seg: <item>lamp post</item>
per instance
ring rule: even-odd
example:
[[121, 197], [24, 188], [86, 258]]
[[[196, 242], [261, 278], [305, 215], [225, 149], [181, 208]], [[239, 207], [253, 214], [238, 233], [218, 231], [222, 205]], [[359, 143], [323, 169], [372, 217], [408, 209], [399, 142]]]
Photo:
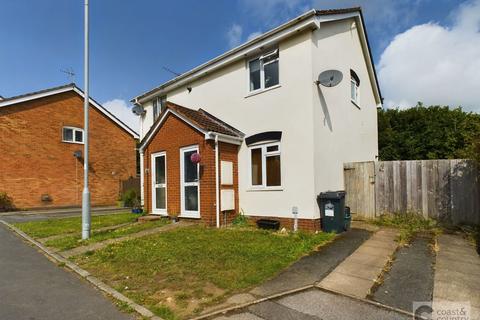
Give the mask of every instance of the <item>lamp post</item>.
[[89, 1], [85, 0], [84, 11], [84, 186], [82, 194], [82, 239], [88, 239], [90, 236], [90, 194], [88, 186], [88, 175], [89, 169], [88, 165], [89, 159], [89, 19], [88, 15], [89, 11]]

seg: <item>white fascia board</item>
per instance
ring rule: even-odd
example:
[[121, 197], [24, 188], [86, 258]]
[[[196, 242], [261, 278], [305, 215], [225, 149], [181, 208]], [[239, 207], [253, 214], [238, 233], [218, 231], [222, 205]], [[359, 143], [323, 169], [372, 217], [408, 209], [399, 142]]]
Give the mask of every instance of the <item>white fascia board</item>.
[[[139, 137], [138, 133], [137, 133], [127, 126], [112, 114], [94, 100], [93, 99], [89, 97], [89, 101], [91, 105], [92, 105], [110, 119], [116, 123], [125, 130], [132, 135], [135, 139], [139, 139]], [[75, 87], [74, 86], [73, 91], [74, 91], [84, 98], [84, 95], [82, 91]]]
[[352, 13], [337, 14], [322, 16], [319, 17], [320, 24], [323, 22], [337, 21], [351, 18], [355, 18], [356, 23], [359, 27], [361, 43], [364, 54], [369, 76], [373, 89], [376, 101], [376, 102], [381, 104], [381, 99], [379, 90], [376, 79], [374, 68], [372, 64], [372, 60], [370, 51], [368, 47], [366, 36], [366, 32], [359, 12], [350, 12]]
[[205, 134], [205, 140], [214, 140], [216, 135], [218, 137], [218, 141], [227, 143], [231, 144], [240, 145], [243, 143], [243, 138], [237, 137], [219, 133], [213, 132], [208, 132], [206, 133]]
[[17, 98], [17, 99], [8, 100], [4, 101], [0, 101], [0, 107], [3, 107], [28, 101], [37, 99], [66, 92], [73, 90], [73, 87], [65, 87], [59, 89], [40, 93]]
[[[231, 50], [222, 55], [207, 62], [178, 77], [167, 82], [153, 92], [146, 96], [141, 98], [137, 97], [132, 100], [138, 103], [143, 103], [151, 99], [156, 96], [161, 95], [178, 87], [189, 83], [235, 61], [239, 60], [259, 52], [263, 48], [271, 46], [288, 37], [295, 33], [309, 28], [314, 29], [320, 28], [318, 16], [314, 16], [314, 12], [309, 12], [305, 15], [293, 20], [285, 25], [292, 24], [288, 27], [282, 26], [272, 30], [259, 37], [252, 40], [252, 41]], [[305, 19], [309, 14], [311, 17]]]

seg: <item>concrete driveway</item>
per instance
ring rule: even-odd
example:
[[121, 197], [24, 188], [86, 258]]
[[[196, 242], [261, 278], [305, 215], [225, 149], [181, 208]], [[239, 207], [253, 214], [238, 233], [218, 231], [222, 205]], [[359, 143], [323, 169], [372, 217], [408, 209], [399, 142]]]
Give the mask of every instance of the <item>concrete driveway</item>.
[[109, 299], [105, 297], [98, 291], [74, 275], [50, 262], [46, 257], [25, 243], [7, 229], [4, 225], [0, 224], [0, 320], [38, 320], [42, 319], [49, 320], [112, 319], [119, 320], [134, 319], [129, 315], [120, 312]]

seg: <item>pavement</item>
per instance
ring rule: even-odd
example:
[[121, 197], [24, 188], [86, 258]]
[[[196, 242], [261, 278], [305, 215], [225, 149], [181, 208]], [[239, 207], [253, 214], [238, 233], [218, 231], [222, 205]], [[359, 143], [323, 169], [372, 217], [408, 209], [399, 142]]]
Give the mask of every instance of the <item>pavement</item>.
[[249, 292], [255, 296], [264, 297], [283, 292], [314, 284], [322, 279], [327, 275], [339, 264], [354, 251], [365, 241], [370, 237], [371, 233], [362, 229], [350, 229], [352, 230], [339, 235], [335, 240], [308, 256], [304, 257], [298, 261], [274, 278], [257, 287]]
[[316, 288], [313, 288], [308, 290], [281, 298], [267, 301], [252, 305], [248, 307], [230, 314], [223, 315], [214, 319], [219, 320], [321, 320], [349, 320], [366, 319], [373, 320], [396, 319], [403, 320], [412, 319], [412, 316], [397, 311], [382, 307], [363, 301], [321, 290]]
[[361, 298], [365, 298], [369, 295], [372, 288], [395, 252], [398, 246], [396, 239], [398, 235], [398, 231], [389, 229], [381, 229], [375, 233], [372, 237], [363, 243], [354, 253], [349, 256], [341, 263], [318, 284], [319, 287], [347, 295]]
[[0, 320], [62, 320], [66, 319], [73, 320], [87, 319], [92, 320], [109, 319], [122, 320], [133, 319], [132, 317], [119, 311], [112, 301], [107, 298], [94, 288], [71, 273], [57, 266], [50, 261], [46, 257], [24, 242], [7, 229], [4, 225], [0, 224]]
[[[66, 208], [62, 209], [48, 209], [42, 210], [20, 211], [0, 212], [0, 219], [5, 221], [9, 223], [26, 222], [31, 221], [37, 221], [55, 218], [64, 218], [68, 217], [81, 216], [81, 208]], [[96, 207], [92, 208], [92, 215], [99, 215], [119, 213], [123, 213], [130, 210], [129, 208], [109, 207]]]
[[412, 301], [431, 301], [433, 292], [434, 272], [435, 255], [431, 246], [432, 240], [431, 236], [429, 236], [415, 238], [410, 245], [400, 248], [396, 253], [391, 270], [385, 274], [383, 282], [377, 289], [373, 296], [373, 300], [391, 306], [407, 311], [411, 311], [413, 306]]
[[436, 259], [436, 270], [434, 280], [433, 300], [434, 308], [442, 308], [442, 306], [451, 302], [466, 302], [470, 303], [471, 309], [471, 319], [480, 319], [480, 257], [477, 253], [475, 247], [461, 236], [452, 234], [443, 234], [438, 237], [438, 246], [439, 248]]

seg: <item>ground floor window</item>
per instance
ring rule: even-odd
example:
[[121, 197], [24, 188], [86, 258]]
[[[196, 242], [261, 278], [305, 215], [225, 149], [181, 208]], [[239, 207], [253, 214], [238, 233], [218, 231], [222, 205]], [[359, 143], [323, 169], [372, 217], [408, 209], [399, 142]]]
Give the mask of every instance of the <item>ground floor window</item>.
[[250, 148], [251, 166], [251, 186], [256, 188], [281, 187], [281, 162], [280, 143], [270, 143], [268, 144], [253, 146]]

